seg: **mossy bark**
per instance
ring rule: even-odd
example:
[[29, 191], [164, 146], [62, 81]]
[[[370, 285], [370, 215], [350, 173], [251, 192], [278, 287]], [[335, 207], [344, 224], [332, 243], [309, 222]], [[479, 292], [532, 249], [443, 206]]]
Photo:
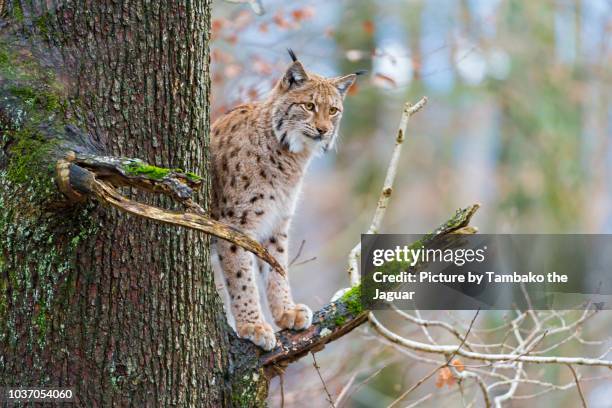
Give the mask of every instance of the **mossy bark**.
[[[17, 0], [0, 2], [0, 280], [0, 384], [10, 386], [73, 386], [78, 406], [247, 406], [263, 404], [268, 384], [257, 368], [257, 357], [250, 346], [236, 340], [226, 323], [211, 273], [208, 238], [199, 233], [135, 218], [89, 201], [73, 205], [60, 194], [54, 181], [54, 163], [67, 150], [137, 158], [170, 169], [187, 169], [204, 177], [205, 188], [197, 199], [205, 208], [208, 204], [209, 52], [210, 2], [185, 0], [114, 2]], [[142, 194], [136, 198], [150, 204], [172, 207], [166, 198]]]

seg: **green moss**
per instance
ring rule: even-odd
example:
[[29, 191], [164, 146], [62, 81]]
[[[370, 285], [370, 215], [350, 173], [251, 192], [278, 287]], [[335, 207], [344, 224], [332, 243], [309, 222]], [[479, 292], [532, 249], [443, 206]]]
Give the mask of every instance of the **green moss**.
[[45, 341], [47, 330], [47, 312], [46, 305], [42, 302], [39, 306], [38, 312], [34, 314], [33, 323], [38, 329], [38, 336], [39, 344], [43, 345]]
[[9, 63], [9, 53], [2, 49], [0, 49], [0, 68], [4, 69], [8, 67]]
[[13, 18], [18, 22], [23, 22], [24, 20], [24, 14], [20, 4], [17, 0], [16, 2], [13, 2], [13, 11], [12, 9]]
[[265, 407], [266, 405], [265, 401], [267, 394], [267, 382], [262, 369], [258, 372], [254, 372], [251, 374], [246, 374], [239, 378], [237, 380], [233, 385], [232, 402], [233, 402], [232, 406], [239, 407]]
[[[7, 309], [8, 305], [7, 298], [7, 285], [8, 283], [6, 279], [0, 279], [0, 321], [5, 321], [6, 317]], [[0, 255], [0, 272], [4, 271], [3, 270], [4, 262], [2, 257]]]
[[31, 57], [19, 55], [0, 42], [0, 77], [5, 77], [6, 81], [0, 92], [3, 97], [0, 101], [14, 112], [16, 120], [6, 126], [3, 143], [10, 142], [9, 159], [6, 176], [12, 182], [23, 183], [40, 179], [46, 187], [52, 182], [51, 173], [53, 169], [49, 156], [58, 143], [52, 136], [57, 131], [63, 132], [63, 127], [59, 120], [63, 115], [65, 105], [60, 94], [61, 86], [56, 83], [54, 75], [42, 67]]
[[14, 143], [10, 148], [10, 152], [12, 157], [7, 168], [7, 179], [17, 183], [22, 183], [37, 178], [43, 174], [50, 176], [53, 171], [53, 165], [49, 163], [48, 158], [50, 153], [57, 144], [57, 141], [47, 141], [36, 129], [32, 129], [26, 126], [13, 134]]
[[188, 179], [194, 182], [197, 182], [202, 181], [202, 177], [194, 173], [190, 172], [186, 172], [184, 173]]
[[138, 161], [134, 160], [128, 164], [124, 168], [128, 175], [137, 176], [145, 176], [152, 179], [157, 180], [161, 180], [167, 176], [173, 171], [170, 169], [154, 166]]
[[185, 175], [187, 179], [194, 182], [198, 182], [202, 180], [202, 178], [196, 174], [191, 172], [184, 172], [183, 169], [177, 168], [172, 169], [159, 167], [150, 165], [139, 160], [133, 160], [123, 167], [127, 175], [136, 176], [145, 176], [148, 178], [156, 180], [160, 180], [166, 177], [171, 173], [181, 173]]
[[361, 314], [365, 310], [362, 303], [361, 294], [361, 285], [357, 285], [352, 288], [341, 297], [341, 299], [345, 304], [349, 312], [355, 316]]
[[52, 112], [58, 110], [60, 107], [60, 103], [58, 95], [46, 90], [38, 90], [34, 88], [26, 86], [11, 86], [9, 89], [10, 94], [20, 99], [23, 103], [32, 108], [42, 109], [47, 112]]
[[49, 33], [50, 17], [49, 13], [45, 13], [38, 17], [34, 20], [34, 24], [38, 29], [40, 33], [46, 36]]
[[334, 322], [336, 326], [340, 326], [344, 324], [346, 321], [346, 317], [341, 315], [337, 315], [334, 320]]

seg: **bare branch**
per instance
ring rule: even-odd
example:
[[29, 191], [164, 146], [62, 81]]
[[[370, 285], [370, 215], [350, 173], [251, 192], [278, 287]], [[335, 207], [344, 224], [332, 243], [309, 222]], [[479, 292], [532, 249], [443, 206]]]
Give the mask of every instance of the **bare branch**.
[[[463, 339], [457, 348], [450, 356], [445, 363], [435, 368], [429, 373], [407, 390], [403, 393], [390, 404], [388, 408], [392, 407], [402, 400], [409, 394], [434, 375], [441, 369], [445, 367], [448, 367], [461, 348], [464, 344], [471, 330], [480, 311], [480, 309], [478, 309], [475, 314], [465, 335]], [[370, 313], [368, 317], [373, 316], [373, 313]]]
[[320, 371], [320, 367], [318, 366], [314, 352], [311, 352], [311, 353], [313, 360], [313, 365], [320, 379], [327, 397], [328, 403], [329, 401], [331, 408], [335, 408], [335, 406], [333, 400], [325, 382], [322, 376]]
[[575, 382], [581, 401], [584, 408], [587, 408], [587, 403], [582, 389], [581, 386], [578, 374], [575, 369], [571, 364], [567, 365], [570, 370], [571, 371], [574, 378]]
[[[385, 215], [388, 204], [393, 191], [393, 186], [399, 163], [402, 148], [408, 123], [411, 116], [423, 108], [427, 102], [427, 97], [423, 97], [415, 104], [405, 103], [395, 140], [395, 145], [387, 170], [383, 186], [372, 221], [367, 232], [369, 234], [374, 234], [378, 232]], [[361, 254], [361, 243], [358, 243], [350, 252], [348, 259], [348, 270], [351, 286], [354, 286], [360, 283], [359, 259]]]
[[612, 360], [604, 360], [595, 358], [577, 357], [545, 356], [536, 356], [530, 355], [518, 356], [511, 354], [506, 354], [502, 353], [498, 354], [472, 352], [464, 349], [460, 349], [455, 345], [432, 345], [404, 338], [391, 331], [379, 322], [372, 313], [369, 313], [369, 320], [378, 333], [395, 343], [413, 350], [437, 354], [446, 354], [455, 352], [459, 355], [469, 359], [490, 362], [504, 362], [510, 360], [516, 359], [516, 361], [537, 364], [568, 364], [590, 366], [598, 366], [612, 368]]
[[[363, 323], [367, 320], [368, 311], [364, 309], [361, 300], [361, 287], [357, 285], [338, 299], [328, 304], [314, 314], [312, 326], [304, 331], [283, 330], [277, 334], [277, 347], [273, 350], [264, 354], [260, 358], [260, 365], [267, 368], [277, 365], [284, 365], [297, 360], [312, 351], [319, 351], [328, 343], [344, 335]], [[475, 204], [459, 210], [448, 220], [431, 233], [422, 238], [421, 243], [425, 246], [439, 237], [452, 233], [467, 226], [480, 205]], [[274, 370], [268, 369], [266, 374], [272, 377], [278, 374]]]

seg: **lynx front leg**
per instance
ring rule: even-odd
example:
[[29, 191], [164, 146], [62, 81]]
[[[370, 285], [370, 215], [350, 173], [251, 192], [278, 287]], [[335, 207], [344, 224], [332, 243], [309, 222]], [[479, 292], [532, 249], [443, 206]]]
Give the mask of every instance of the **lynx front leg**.
[[288, 225], [286, 222], [282, 227], [275, 231], [269, 239], [264, 243], [269, 251], [281, 264], [287, 272], [286, 277], [272, 271], [267, 272], [266, 290], [267, 298], [271, 313], [277, 325], [282, 328], [295, 329], [299, 330], [308, 328], [312, 322], [312, 312], [310, 308], [303, 304], [295, 304], [292, 297], [288, 279]]
[[253, 256], [248, 252], [227, 241], [218, 241], [217, 249], [230, 298], [231, 310], [236, 322], [236, 331], [240, 337], [248, 339], [265, 350], [272, 350], [276, 344], [276, 340], [273, 328], [264, 320], [259, 300], [259, 295], [255, 281]]

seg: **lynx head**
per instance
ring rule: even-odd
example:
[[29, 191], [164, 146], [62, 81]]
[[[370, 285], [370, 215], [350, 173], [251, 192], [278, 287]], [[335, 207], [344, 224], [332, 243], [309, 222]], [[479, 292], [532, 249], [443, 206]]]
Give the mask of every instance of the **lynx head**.
[[288, 50], [293, 61], [288, 67], [284, 75], [278, 82], [272, 92], [273, 109], [272, 123], [275, 134], [279, 141], [286, 146], [292, 152], [299, 152], [305, 149], [312, 151], [325, 151], [334, 146], [342, 114], [344, 97], [356, 78], [361, 72], [333, 78], [326, 78], [306, 71], [293, 52]]

